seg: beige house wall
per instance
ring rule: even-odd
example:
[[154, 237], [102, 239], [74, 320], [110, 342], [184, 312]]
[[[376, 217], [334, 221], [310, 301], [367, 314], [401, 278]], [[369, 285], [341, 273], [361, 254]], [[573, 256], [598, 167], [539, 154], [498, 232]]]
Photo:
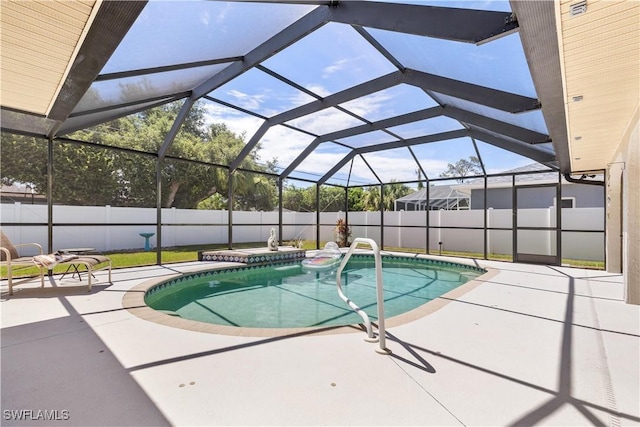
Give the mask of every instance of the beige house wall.
[[625, 299], [627, 303], [640, 305], [640, 105], [635, 111], [614, 158], [608, 166], [607, 175], [607, 270], [611, 272], [622, 272], [624, 276], [625, 290]]
[[615, 273], [622, 273], [622, 195], [624, 162], [621, 161], [612, 163], [608, 166], [606, 178], [606, 256], [606, 268], [608, 272]]

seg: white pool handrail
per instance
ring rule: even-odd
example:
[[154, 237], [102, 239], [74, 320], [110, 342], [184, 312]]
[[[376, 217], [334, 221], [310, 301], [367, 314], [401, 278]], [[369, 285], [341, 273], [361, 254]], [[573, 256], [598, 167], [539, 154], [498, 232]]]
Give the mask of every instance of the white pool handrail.
[[[379, 248], [377, 244], [373, 239], [367, 238], [355, 238], [343, 259], [336, 273], [336, 280], [338, 293], [342, 300], [350, 306], [358, 314], [362, 317], [366, 328], [367, 334], [366, 340], [372, 342], [379, 342], [379, 349], [375, 350], [382, 354], [388, 354], [391, 352], [386, 347], [385, 330], [384, 305], [382, 271], [382, 262]], [[348, 298], [344, 294], [342, 290], [341, 279], [341, 275], [343, 270], [359, 243], [368, 244], [372, 249], [374, 253], [376, 278], [377, 299], [378, 313], [378, 339], [374, 336], [370, 320], [367, 314]]]

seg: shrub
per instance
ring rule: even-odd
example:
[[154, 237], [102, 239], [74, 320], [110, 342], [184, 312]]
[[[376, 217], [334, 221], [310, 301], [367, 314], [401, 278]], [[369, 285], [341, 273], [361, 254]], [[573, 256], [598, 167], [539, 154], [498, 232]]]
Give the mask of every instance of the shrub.
[[335, 233], [336, 237], [336, 242], [339, 247], [346, 247], [350, 245], [351, 229], [347, 224], [346, 220], [342, 219], [338, 219], [336, 223]]

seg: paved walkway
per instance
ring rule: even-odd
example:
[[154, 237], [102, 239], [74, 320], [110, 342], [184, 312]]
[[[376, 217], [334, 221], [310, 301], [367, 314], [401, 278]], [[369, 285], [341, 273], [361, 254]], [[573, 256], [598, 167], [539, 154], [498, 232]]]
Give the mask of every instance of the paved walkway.
[[[497, 273], [463, 293], [446, 295], [429, 304], [442, 304], [441, 309], [407, 324], [388, 328], [387, 345], [393, 352], [390, 356], [378, 355], [360, 332], [316, 335], [303, 334], [266, 338], [209, 334], [164, 326], [138, 318], [122, 307], [123, 294], [143, 281], [211, 266], [202, 262], [113, 270], [113, 284], [105, 283], [106, 274], [99, 272], [92, 292], [70, 285], [51, 282], [44, 289], [17, 287], [15, 295], [9, 298], [2, 282], [1, 319], [2, 425], [128, 426], [161, 425], [492, 425], [640, 425], [640, 307], [623, 303], [622, 277], [600, 271], [479, 261], [479, 265], [497, 269]], [[44, 422], [35, 418], [48, 416], [60, 419]]]

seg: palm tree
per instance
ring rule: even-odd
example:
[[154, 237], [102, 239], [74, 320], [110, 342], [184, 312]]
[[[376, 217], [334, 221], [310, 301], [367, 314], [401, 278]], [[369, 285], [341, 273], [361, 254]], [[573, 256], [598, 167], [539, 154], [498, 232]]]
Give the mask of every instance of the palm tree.
[[364, 194], [362, 203], [363, 205], [363, 209], [367, 211], [375, 211], [380, 210], [380, 203], [381, 199], [380, 194], [378, 187], [371, 187], [366, 190]]
[[417, 189], [420, 190], [424, 188], [424, 185], [422, 181], [422, 176], [421, 169], [417, 168], [415, 171], [417, 175], [418, 180]]
[[393, 179], [390, 183], [384, 186], [384, 206], [385, 210], [389, 211], [393, 211], [395, 206], [395, 200], [396, 200], [411, 193], [412, 191], [408, 186], [396, 182]]

